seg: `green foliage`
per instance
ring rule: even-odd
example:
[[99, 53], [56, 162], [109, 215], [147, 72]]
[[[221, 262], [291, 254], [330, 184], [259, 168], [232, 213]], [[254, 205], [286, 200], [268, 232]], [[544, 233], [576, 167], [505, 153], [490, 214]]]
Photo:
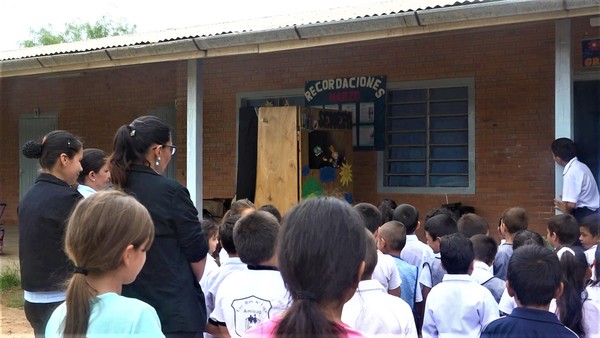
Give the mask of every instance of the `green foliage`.
[[4, 291], [11, 288], [20, 287], [20, 275], [19, 268], [15, 265], [11, 267], [7, 267], [0, 272], [0, 291]]
[[66, 24], [64, 32], [54, 32], [51, 25], [47, 27], [43, 27], [38, 30], [30, 29], [30, 33], [31, 39], [19, 42], [21, 47], [31, 47], [44, 45], [48, 45], [92, 39], [96, 39], [111, 36], [116, 36], [136, 33], [136, 25], [131, 26], [123, 22], [113, 20], [104, 16], [94, 24], [86, 23], [80, 23], [74, 22]]

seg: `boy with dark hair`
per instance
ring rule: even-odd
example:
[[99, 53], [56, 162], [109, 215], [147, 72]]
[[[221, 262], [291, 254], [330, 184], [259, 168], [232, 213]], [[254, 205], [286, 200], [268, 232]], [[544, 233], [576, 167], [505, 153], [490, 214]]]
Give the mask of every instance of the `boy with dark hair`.
[[418, 268], [415, 266], [404, 261], [401, 257], [401, 253], [405, 246], [406, 242], [406, 229], [404, 225], [397, 221], [390, 221], [382, 225], [377, 242], [377, 246], [380, 251], [393, 257], [402, 280], [401, 289], [401, 298], [408, 303], [414, 312], [415, 307], [415, 303], [422, 301], [421, 289], [418, 285]]
[[265, 204], [267, 205], [263, 205], [257, 210], [260, 210], [268, 212], [274, 216], [275, 216], [279, 223], [281, 223], [282, 219], [281, 213], [279, 211], [275, 206], [270, 204]]
[[494, 263], [494, 275], [502, 280], [506, 280], [506, 273], [509, 260], [513, 250], [513, 235], [520, 230], [524, 230], [528, 228], [528, 217], [527, 212], [524, 208], [518, 207], [513, 207], [508, 209], [503, 213], [501, 221], [500, 230], [501, 236], [506, 240], [498, 248]]
[[563, 187], [561, 196], [562, 200], [556, 199], [554, 201], [555, 209], [559, 210], [565, 214], [572, 214], [580, 223], [587, 216], [598, 213], [600, 205], [600, 196], [597, 183], [593, 175], [588, 167], [577, 159], [576, 154], [576, 147], [574, 142], [567, 138], [561, 138], [554, 140], [551, 146], [554, 161], [560, 166], [564, 167], [563, 172]]
[[[585, 254], [587, 259], [588, 265], [592, 266], [593, 262], [594, 264], [596, 248], [600, 240], [600, 214], [595, 215], [591, 215], [584, 218], [579, 227], [580, 231], [580, 235], [579, 239], [581, 243], [585, 250]], [[595, 277], [595, 274], [592, 275]]]
[[233, 239], [237, 253], [242, 262], [247, 264], [247, 269], [230, 273], [222, 282], [216, 295], [214, 310], [211, 314], [207, 328], [209, 333], [222, 336], [241, 337], [246, 330], [284, 311], [290, 305], [290, 299], [281, 276], [277, 268], [275, 252], [279, 230], [279, 223], [275, 217], [266, 211], [253, 211], [238, 219], [233, 229]]
[[469, 238], [475, 235], [480, 234], [485, 235], [489, 235], [489, 225], [487, 221], [479, 215], [472, 213], [466, 213], [460, 217], [457, 223], [458, 228], [458, 232], [465, 234]]
[[[403, 224], [406, 228], [406, 243], [404, 248], [401, 252], [401, 258], [408, 263], [417, 267], [418, 269], [418, 279], [422, 273], [424, 263], [432, 261], [434, 258], [433, 250], [426, 244], [420, 241], [415, 233], [420, 226], [418, 210], [413, 206], [409, 204], [401, 204], [395, 208], [393, 216], [394, 220]], [[415, 304], [416, 312], [417, 327], [420, 328], [422, 322], [425, 302], [424, 300]], [[421, 288], [419, 283], [419, 288]]]
[[366, 240], [366, 250], [364, 271], [354, 296], [344, 305], [342, 313], [342, 321], [367, 336], [390, 335], [395, 335], [405, 337], [417, 337], [417, 332], [413, 316], [410, 308], [405, 301], [397, 297], [387, 294], [385, 289], [381, 286], [379, 282], [370, 278], [377, 263], [378, 254], [375, 239], [371, 233], [365, 229], [367, 233]]
[[443, 236], [459, 232], [458, 231], [456, 221], [447, 214], [439, 214], [426, 220], [424, 228], [427, 240], [427, 243], [434, 253], [434, 259], [423, 263], [423, 270], [419, 280], [420, 284], [422, 285], [424, 298], [425, 300], [430, 289], [441, 282], [446, 272], [442, 266], [441, 262], [440, 245]]
[[471, 241], [465, 235], [458, 233], [445, 235], [440, 245], [441, 261], [447, 272], [441, 283], [433, 287], [426, 301], [423, 328], [423, 337], [454, 336], [478, 337], [485, 325], [499, 316], [498, 306], [489, 290], [474, 282], [469, 275], [473, 268], [474, 253]]
[[493, 238], [482, 234], [478, 234], [471, 237], [470, 239], [473, 244], [474, 254], [475, 254], [474, 267], [471, 277], [479, 284], [488, 289], [492, 294], [497, 303], [499, 302], [505, 289], [505, 281], [498, 278], [493, 275], [493, 263], [497, 250], [497, 245]]
[[[378, 280], [383, 286], [389, 294], [400, 297], [402, 280], [392, 257], [377, 250], [378, 257], [377, 264], [372, 274], [373, 279]], [[369, 203], [359, 203], [354, 206], [354, 208], [360, 215], [363, 221], [365, 228], [377, 239], [379, 235], [379, 230], [382, 223], [382, 218], [381, 213], [377, 207]]]
[[507, 288], [509, 295], [515, 298], [518, 306], [507, 316], [496, 320], [488, 324], [482, 332], [481, 337], [518, 337], [522, 336], [535, 337], [577, 337], [577, 335], [561, 323], [554, 313], [548, 311], [550, 303], [553, 298], [559, 298], [563, 290], [561, 265], [556, 255], [546, 248], [534, 245], [526, 245], [515, 250], [509, 262], [507, 277]]
[[576, 219], [572, 215], [566, 214], [562, 214], [553, 217], [548, 220], [547, 235], [548, 240], [558, 255], [559, 259], [565, 251], [571, 251], [574, 255], [586, 257], [585, 256], [582, 246], [576, 246], [575, 244], [579, 236], [579, 227]]

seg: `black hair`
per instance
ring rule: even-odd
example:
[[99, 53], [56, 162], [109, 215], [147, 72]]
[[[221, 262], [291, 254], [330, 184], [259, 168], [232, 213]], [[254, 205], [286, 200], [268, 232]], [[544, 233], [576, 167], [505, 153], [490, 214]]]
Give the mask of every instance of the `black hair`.
[[237, 253], [241, 261], [247, 264], [258, 265], [273, 258], [275, 254], [275, 252], [279, 230], [279, 224], [274, 216], [265, 211], [254, 211], [240, 218], [235, 224], [233, 231], [233, 239]]
[[435, 241], [439, 237], [441, 237], [458, 232], [457, 223], [453, 218], [446, 214], [439, 214], [430, 218], [425, 221], [424, 230], [428, 232], [431, 238]]
[[387, 199], [383, 199], [381, 203], [379, 204], [378, 208], [382, 216], [382, 222], [383, 224], [393, 220], [393, 214], [394, 210], [397, 206], [396, 202], [394, 200], [385, 198]]
[[211, 219], [203, 219], [200, 221], [202, 230], [204, 237], [207, 241], [212, 237], [216, 235], [218, 235], [219, 229], [219, 225], [216, 223]]
[[475, 235], [479, 234], [486, 235], [489, 231], [489, 225], [487, 221], [482, 217], [476, 214], [472, 213], [467, 213], [462, 215], [457, 222], [458, 231], [464, 234], [469, 238]]
[[539, 233], [528, 230], [521, 230], [516, 232], [513, 236], [513, 251], [520, 247], [524, 245], [531, 245], [546, 246], [542, 237]]
[[373, 205], [369, 203], [359, 203], [354, 206], [354, 208], [360, 215], [363, 220], [363, 224], [373, 235], [377, 230], [382, 224], [382, 217], [381, 213], [378, 208]]
[[383, 224], [380, 231], [380, 237], [384, 239], [388, 244], [392, 250], [397, 251], [402, 251], [406, 244], [406, 228], [401, 222], [395, 221], [390, 221]]
[[570, 246], [574, 244], [577, 240], [580, 234], [579, 226], [577, 221], [572, 215], [568, 214], [561, 214], [553, 217], [548, 220], [548, 229], [551, 233], [555, 233], [558, 239], [559, 244], [566, 246]]
[[419, 212], [414, 206], [407, 204], [401, 204], [394, 209], [393, 219], [400, 222], [405, 225], [408, 235], [414, 234], [415, 231], [418, 225], [419, 216]]
[[586, 228], [589, 232], [590, 232], [591, 236], [598, 236], [600, 233], [600, 214], [596, 213], [585, 217], [578, 226]]
[[268, 212], [273, 215], [277, 219], [280, 224], [282, 219], [282, 218], [281, 214], [277, 208], [274, 205], [268, 204], [264, 205], [257, 209], [260, 210]]
[[494, 261], [497, 251], [497, 244], [494, 239], [486, 235], [481, 234], [477, 234], [470, 237], [470, 239], [473, 244], [474, 255], [475, 259], [483, 262], [489, 265]]
[[46, 134], [41, 142], [30, 140], [25, 143], [22, 148], [22, 153], [26, 158], [39, 159], [40, 167], [48, 170], [53, 168], [62, 153], [66, 154], [69, 159], [71, 159], [82, 149], [83, 145], [81, 141], [75, 136], [69, 132], [62, 130], [55, 130]]
[[347, 202], [329, 197], [318, 197], [305, 200], [291, 209], [284, 219], [280, 236], [280, 249], [278, 255], [280, 271], [293, 302], [275, 329], [275, 337], [281, 338], [324, 337], [345, 336], [346, 331], [343, 326], [328, 319], [322, 311], [322, 306], [338, 301], [340, 308], [359, 281], [359, 269], [365, 257], [365, 231], [360, 215]]
[[526, 209], [519, 207], [512, 207], [503, 212], [502, 221], [506, 227], [509, 234], [513, 234], [520, 230], [524, 230], [528, 228], [528, 215]]
[[366, 232], [365, 241], [366, 245], [365, 252], [365, 266], [363, 274], [361, 280], [367, 280], [371, 279], [374, 270], [378, 262], [377, 245], [376, 241], [373, 235], [369, 230], [365, 228], [365, 234]]
[[233, 230], [236, 223], [242, 216], [237, 215], [233, 215], [228, 211], [223, 217], [222, 222], [219, 226], [219, 241], [224, 250], [229, 254], [237, 254], [235, 244], [233, 238]]
[[463, 234], [456, 232], [443, 237], [440, 244], [441, 263], [448, 274], [468, 274], [472, 263], [474, 259], [474, 254], [473, 245], [469, 239]]
[[564, 287], [561, 296], [556, 300], [557, 304], [557, 312], [561, 322], [573, 331], [579, 336], [585, 336], [582, 320], [583, 320], [583, 305], [582, 294], [585, 289], [586, 282], [585, 278], [588, 267], [587, 261], [585, 255], [581, 252], [574, 255], [571, 252], [567, 251], [560, 256], [560, 263], [562, 271], [562, 279]]
[[113, 152], [109, 159], [112, 183], [121, 188], [126, 187], [127, 181], [127, 172], [132, 165], [136, 163], [150, 165], [145, 157], [148, 150], [154, 145], [166, 145], [171, 138], [171, 131], [168, 125], [158, 117], [152, 116], [142, 116], [137, 118], [128, 125], [122, 125], [117, 131], [114, 137], [113, 144]]
[[514, 250], [509, 262], [507, 270], [507, 280], [511, 289], [516, 293], [516, 297], [523, 306], [548, 306], [560, 286], [561, 280], [561, 270], [557, 254], [542, 246], [534, 245], [525, 245], [515, 250]]
[[98, 173], [101, 169], [107, 162], [107, 154], [102, 150], [94, 148], [86, 148], [84, 150], [83, 157], [81, 161], [82, 170], [78, 177], [78, 182], [82, 184], [85, 183], [85, 179], [90, 172]]
[[551, 147], [553, 154], [558, 157], [563, 161], [568, 162], [576, 156], [576, 148], [575, 143], [571, 139], [567, 138], [559, 138], [552, 142]]
[[446, 215], [453, 219], [456, 223], [457, 217], [456, 213], [449, 209], [445, 207], [440, 207], [442, 208], [434, 208], [429, 211], [425, 216], [424, 218], [424, 222], [433, 217], [439, 215]]

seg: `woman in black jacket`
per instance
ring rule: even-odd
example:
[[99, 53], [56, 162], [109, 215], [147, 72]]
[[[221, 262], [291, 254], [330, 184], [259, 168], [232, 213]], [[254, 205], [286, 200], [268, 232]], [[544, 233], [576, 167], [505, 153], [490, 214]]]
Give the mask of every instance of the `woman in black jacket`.
[[163, 331], [167, 337], [193, 337], [203, 332], [207, 316], [203, 293], [198, 282], [203, 273], [208, 246], [202, 232], [197, 210], [190, 198], [188, 190], [177, 181], [162, 176], [177, 147], [172, 142], [170, 129], [162, 120], [153, 116], [143, 116], [134, 120], [131, 124], [121, 126], [115, 135], [113, 153], [109, 161], [112, 181], [115, 187], [134, 195], [149, 211], [155, 226], [155, 242], [147, 253], [147, 260], [136, 280], [131, 284], [123, 287], [123, 295], [139, 299], [153, 306], [159, 315]]
[[19, 253], [21, 280], [25, 301], [24, 308], [26, 316], [33, 328], [35, 335], [43, 337], [46, 324], [54, 309], [65, 300], [66, 286], [65, 282], [72, 275], [72, 265], [64, 252], [63, 243], [66, 222], [73, 208], [82, 197], [72, 186], [76, 184], [77, 178], [82, 169], [80, 162], [83, 156], [83, 147], [81, 141], [67, 131], [57, 130], [47, 134], [41, 142], [29, 141], [23, 146], [22, 152], [25, 157], [39, 159], [41, 171], [34, 184], [27, 192], [19, 203], [18, 211], [19, 227]]

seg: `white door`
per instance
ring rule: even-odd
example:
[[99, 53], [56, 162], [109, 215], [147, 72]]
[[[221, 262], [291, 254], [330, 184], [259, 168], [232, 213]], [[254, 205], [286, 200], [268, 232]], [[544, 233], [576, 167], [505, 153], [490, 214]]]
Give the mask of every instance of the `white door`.
[[19, 200], [34, 183], [39, 173], [39, 163], [37, 159], [29, 159], [22, 155], [21, 150], [23, 145], [30, 140], [41, 141], [44, 135], [45, 135], [49, 132], [58, 128], [57, 118], [57, 114], [45, 114], [36, 116], [28, 114], [29, 115], [21, 115], [19, 122], [19, 151], [20, 195]]

